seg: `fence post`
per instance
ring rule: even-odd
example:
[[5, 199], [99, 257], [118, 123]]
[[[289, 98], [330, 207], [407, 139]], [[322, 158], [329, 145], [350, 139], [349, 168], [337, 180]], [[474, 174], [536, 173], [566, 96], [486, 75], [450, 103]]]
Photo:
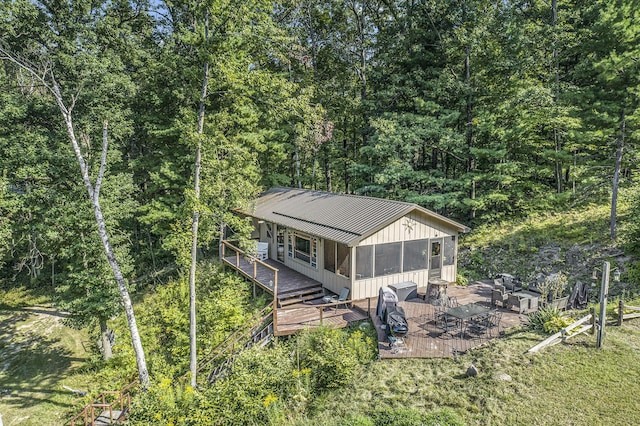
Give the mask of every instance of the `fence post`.
[[624, 303], [622, 299], [619, 300], [618, 315], [618, 326], [622, 326], [623, 321], [624, 309]]
[[596, 318], [595, 311], [595, 307], [591, 307], [590, 309], [591, 319], [592, 328], [591, 329], [591, 334], [595, 334], [596, 332], [597, 323]]
[[603, 264], [600, 299], [599, 316], [599, 325], [597, 333], [597, 340], [596, 345], [599, 349], [603, 344], [604, 339], [606, 334], [605, 330], [607, 301], [609, 284], [610, 264], [607, 260]]
[[324, 308], [321, 308], [319, 309], [320, 313], [320, 323], [322, 326], [323, 322], [323, 314]]

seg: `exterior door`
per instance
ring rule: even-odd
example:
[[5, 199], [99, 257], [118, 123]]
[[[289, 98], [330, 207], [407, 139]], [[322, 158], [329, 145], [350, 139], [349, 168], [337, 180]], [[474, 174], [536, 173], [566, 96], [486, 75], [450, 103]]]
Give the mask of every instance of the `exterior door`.
[[442, 258], [442, 250], [443, 238], [438, 238], [436, 239], [431, 239], [430, 244], [429, 271], [429, 278], [432, 279], [437, 278], [441, 278]]

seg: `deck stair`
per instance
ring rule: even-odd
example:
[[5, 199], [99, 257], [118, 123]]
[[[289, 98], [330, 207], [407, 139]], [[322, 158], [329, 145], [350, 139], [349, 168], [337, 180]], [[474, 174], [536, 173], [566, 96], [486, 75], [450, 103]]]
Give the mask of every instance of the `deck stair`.
[[131, 403], [131, 392], [137, 386], [138, 382], [137, 380], [122, 388], [120, 391], [107, 391], [103, 392], [91, 403], [86, 405], [79, 414], [78, 414], [71, 420], [70, 425], [75, 426], [83, 425], [99, 426], [119, 424], [125, 421], [128, 414]]
[[264, 346], [272, 341], [274, 333], [274, 329], [271, 310], [273, 302], [266, 307], [249, 322], [247, 326], [240, 329], [235, 332], [213, 350], [199, 362], [197, 368], [199, 372], [206, 368], [211, 368], [208, 378], [209, 383], [212, 384], [221, 377], [224, 377], [232, 366], [235, 359], [240, 352], [255, 345]]
[[293, 290], [285, 292], [279, 292], [277, 298], [279, 307], [287, 306], [293, 304], [307, 302], [311, 300], [321, 299], [325, 294], [322, 286], [318, 285]]

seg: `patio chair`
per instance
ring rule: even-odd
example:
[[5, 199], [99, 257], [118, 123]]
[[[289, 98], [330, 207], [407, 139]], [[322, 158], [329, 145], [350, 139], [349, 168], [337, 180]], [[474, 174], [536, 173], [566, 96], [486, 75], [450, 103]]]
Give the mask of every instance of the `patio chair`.
[[469, 337], [473, 338], [474, 337], [481, 338], [489, 333], [489, 328], [488, 321], [487, 317], [477, 317], [469, 320], [465, 323], [465, 327], [464, 334]]
[[343, 304], [346, 309], [348, 307], [347, 306], [346, 302], [350, 291], [350, 289], [346, 287], [344, 287], [341, 291], [339, 296], [336, 299], [335, 296], [332, 298], [332, 302], [345, 302], [345, 303], [339, 303], [335, 305], [336, 310], [341, 304]]
[[491, 306], [494, 307], [499, 303], [501, 307], [505, 307], [508, 300], [509, 295], [506, 291], [505, 287], [499, 283], [492, 291]]
[[506, 308], [510, 310], [516, 308], [519, 314], [526, 312], [529, 308], [529, 298], [521, 297], [517, 294], [509, 294], [506, 304]]
[[503, 313], [501, 311], [495, 310], [488, 315], [487, 320], [487, 326], [489, 333], [490, 337], [491, 336], [493, 335], [492, 331], [494, 328], [497, 332], [498, 336], [500, 332], [500, 324]]
[[436, 327], [441, 330], [445, 333], [449, 333], [456, 330], [460, 330], [460, 323], [458, 319], [446, 314], [446, 308], [442, 306], [435, 306], [435, 313], [434, 322]]
[[457, 300], [457, 297], [453, 296], [452, 297], [448, 297], [447, 296], [445, 304], [447, 305], [445, 306], [450, 308], [459, 306], [459, 304]]

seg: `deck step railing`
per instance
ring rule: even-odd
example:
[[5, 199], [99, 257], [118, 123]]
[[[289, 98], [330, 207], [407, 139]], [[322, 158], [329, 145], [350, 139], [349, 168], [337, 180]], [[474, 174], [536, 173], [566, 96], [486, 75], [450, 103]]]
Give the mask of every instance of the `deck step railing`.
[[103, 392], [91, 403], [86, 405], [70, 422], [70, 426], [82, 425], [84, 426], [89, 425], [94, 426], [118, 424], [123, 422], [128, 415], [131, 404], [131, 390], [139, 383], [135, 381], [118, 391], [107, 391]]

